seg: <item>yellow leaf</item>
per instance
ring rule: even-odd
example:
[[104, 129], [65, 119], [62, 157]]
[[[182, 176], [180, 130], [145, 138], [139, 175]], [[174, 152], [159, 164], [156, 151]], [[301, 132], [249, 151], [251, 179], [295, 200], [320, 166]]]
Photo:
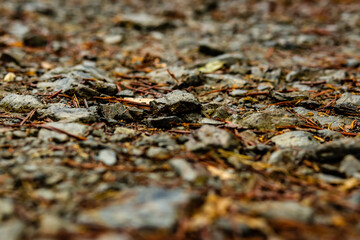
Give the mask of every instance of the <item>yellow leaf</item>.
[[199, 67], [199, 71], [200, 71], [204, 73], [211, 73], [216, 71], [220, 69], [224, 66], [225, 63], [221, 61], [217, 60], [209, 62], [206, 65], [200, 68]]

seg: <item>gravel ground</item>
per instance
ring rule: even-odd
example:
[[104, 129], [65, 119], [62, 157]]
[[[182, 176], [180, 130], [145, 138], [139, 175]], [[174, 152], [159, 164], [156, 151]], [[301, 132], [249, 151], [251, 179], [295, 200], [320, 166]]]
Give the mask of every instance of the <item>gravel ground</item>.
[[0, 0], [0, 173], [0, 239], [14, 240], [27, 239], [121, 240], [150, 239], [206, 239], [291, 240], [314, 239], [321, 240], [360, 239], [360, 121], [360, 2], [353, 0], [322, 0], [316, 1], [184, 0], [158, 1], [126, 0], [10, 1]]

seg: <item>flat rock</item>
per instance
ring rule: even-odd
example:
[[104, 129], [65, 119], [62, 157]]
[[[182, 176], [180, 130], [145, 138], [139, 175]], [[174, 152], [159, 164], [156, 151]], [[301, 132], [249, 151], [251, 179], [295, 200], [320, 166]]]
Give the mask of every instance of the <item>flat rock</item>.
[[299, 126], [306, 123], [305, 122], [294, 116], [290, 113], [283, 109], [275, 107], [270, 107], [261, 112], [248, 113], [244, 116], [240, 123], [245, 127], [260, 130], [276, 130], [276, 127], [287, 126], [292, 125]]
[[33, 96], [29, 95], [8, 94], [8, 95], [3, 98], [0, 102], [0, 107], [4, 108], [6, 110], [12, 112], [16, 112], [25, 113], [30, 111], [36, 108], [43, 108], [44, 106], [38, 99]]
[[352, 104], [356, 106], [360, 106], [360, 95], [356, 95], [348, 92], [344, 93], [343, 93], [340, 98], [336, 101], [336, 104]]
[[223, 87], [234, 87], [234, 86], [238, 87], [242, 87], [246, 85], [247, 83], [248, 82], [240, 77], [235, 76], [226, 74], [225, 75], [211, 74], [207, 74], [205, 78], [207, 84], [211, 85], [215, 85]]
[[339, 116], [335, 116], [327, 115], [321, 112], [313, 111], [307, 109], [302, 107], [297, 107], [292, 109], [299, 114], [314, 120], [319, 123], [320, 123], [322, 127], [329, 127], [332, 129], [338, 129], [346, 124], [350, 124], [354, 120], [352, 119], [347, 117]]
[[72, 108], [67, 106], [63, 104], [56, 103], [54, 104], [50, 104], [48, 108], [46, 109], [39, 110], [39, 113], [42, 114], [42, 117], [48, 117], [56, 121], [67, 122], [74, 122], [91, 123], [97, 121], [96, 107], [91, 107], [87, 109], [85, 108]]
[[182, 190], [178, 189], [169, 190], [155, 187], [138, 187], [123, 191], [121, 201], [98, 209], [87, 210], [81, 213], [78, 218], [78, 223], [104, 226], [110, 228], [131, 228], [140, 230], [143, 229], [169, 229], [176, 225], [178, 218], [178, 211], [188, 205], [191, 199], [190, 195]]
[[232, 91], [229, 93], [230, 96], [235, 97], [245, 97], [248, 92], [248, 90], [236, 89]]
[[44, 74], [44, 75], [39, 79], [43, 81], [38, 83], [38, 88], [47, 89], [51, 88], [53, 91], [57, 91], [62, 90], [63, 93], [70, 95], [76, 94], [77, 96], [86, 98], [100, 95], [101, 93], [109, 95], [114, 95], [118, 92], [116, 86], [110, 78], [106, 76], [104, 72], [94, 67], [86, 66], [82, 65], [78, 65], [70, 68], [56, 68]]
[[184, 91], [176, 90], [167, 94], [163, 97], [152, 101], [150, 103], [150, 108], [153, 113], [156, 114], [170, 113], [175, 115], [183, 113], [195, 111], [199, 110], [201, 105], [200, 103], [195, 96], [190, 93]]
[[314, 146], [319, 145], [319, 142], [314, 138], [312, 134], [304, 131], [294, 131], [290, 132], [287, 132], [283, 134], [275, 136], [271, 139], [277, 146], [282, 147], [299, 147]]
[[[74, 123], [54, 122], [49, 122], [51, 123], [47, 123], [44, 125], [54, 127], [70, 133], [77, 136], [83, 137], [88, 129], [88, 126], [78, 123]], [[43, 141], [47, 141], [52, 140], [56, 142], [65, 142], [69, 139], [68, 135], [61, 133], [42, 128], [39, 132], [39, 138], [43, 140]]]
[[249, 206], [252, 211], [257, 213], [268, 219], [284, 219], [302, 222], [307, 223], [311, 222], [312, 218], [313, 218], [314, 212], [312, 208], [302, 205], [296, 202], [288, 201], [266, 201], [264, 202], [260, 202], [252, 204]]

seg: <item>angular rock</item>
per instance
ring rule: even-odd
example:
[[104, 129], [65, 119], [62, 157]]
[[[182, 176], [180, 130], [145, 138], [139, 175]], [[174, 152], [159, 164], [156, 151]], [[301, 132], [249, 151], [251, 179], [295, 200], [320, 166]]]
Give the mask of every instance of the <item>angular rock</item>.
[[8, 111], [15, 112], [25, 113], [30, 111], [36, 108], [42, 108], [45, 106], [38, 99], [33, 96], [29, 95], [8, 94], [8, 95], [3, 98], [0, 102], [0, 107], [1, 107]]
[[130, 113], [128, 107], [125, 107], [123, 104], [119, 103], [116, 103], [112, 104], [101, 104], [100, 106], [100, 110], [102, 114], [106, 119], [118, 120], [134, 120], [133, 116]]
[[184, 91], [176, 90], [167, 94], [163, 97], [152, 101], [150, 103], [150, 107], [151, 111], [155, 114], [161, 114], [170, 113], [175, 115], [183, 113], [195, 111], [199, 110], [201, 105], [199, 101], [195, 98], [195, 96], [190, 93]]
[[189, 204], [192, 196], [182, 190], [176, 189], [169, 190], [161, 188], [149, 187], [138, 187], [126, 190], [122, 194], [122, 200], [109, 206], [102, 207], [98, 209], [88, 210], [81, 213], [78, 218], [78, 222], [82, 224], [100, 225], [110, 228], [131, 228], [139, 230], [146, 229], [161, 229], [168, 230], [175, 226], [178, 219], [178, 212]]
[[271, 139], [274, 143], [280, 147], [303, 147], [314, 146], [319, 145], [319, 142], [315, 139], [311, 133], [303, 131], [291, 131], [293, 132], [288, 132], [272, 137]]
[[235, 138], [232, 134], [225, 130], [220, 129], [216, 127], [208, 125], [204, 125], [194, 133], [192, 138], [185, 144], [186, 148], [191, 151], [205, 151], [209, 150], [213, 148], [220, 148], [229, 149], [234, 147], [238, 144]]

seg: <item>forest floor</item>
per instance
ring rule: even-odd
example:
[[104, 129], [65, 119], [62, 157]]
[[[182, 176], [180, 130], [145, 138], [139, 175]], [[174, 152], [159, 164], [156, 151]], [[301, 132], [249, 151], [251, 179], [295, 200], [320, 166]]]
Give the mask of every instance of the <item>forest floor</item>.
[[360, 239], [360, 72], [360, 3], [355, 0], [292, 1], [208, 0], [127, 0], [121, 1], [49, 0], [0, 1], [0, 239], [14, 240], [21, 239], [127, 240], [144, 239], [172, 239], [317, 240]]

